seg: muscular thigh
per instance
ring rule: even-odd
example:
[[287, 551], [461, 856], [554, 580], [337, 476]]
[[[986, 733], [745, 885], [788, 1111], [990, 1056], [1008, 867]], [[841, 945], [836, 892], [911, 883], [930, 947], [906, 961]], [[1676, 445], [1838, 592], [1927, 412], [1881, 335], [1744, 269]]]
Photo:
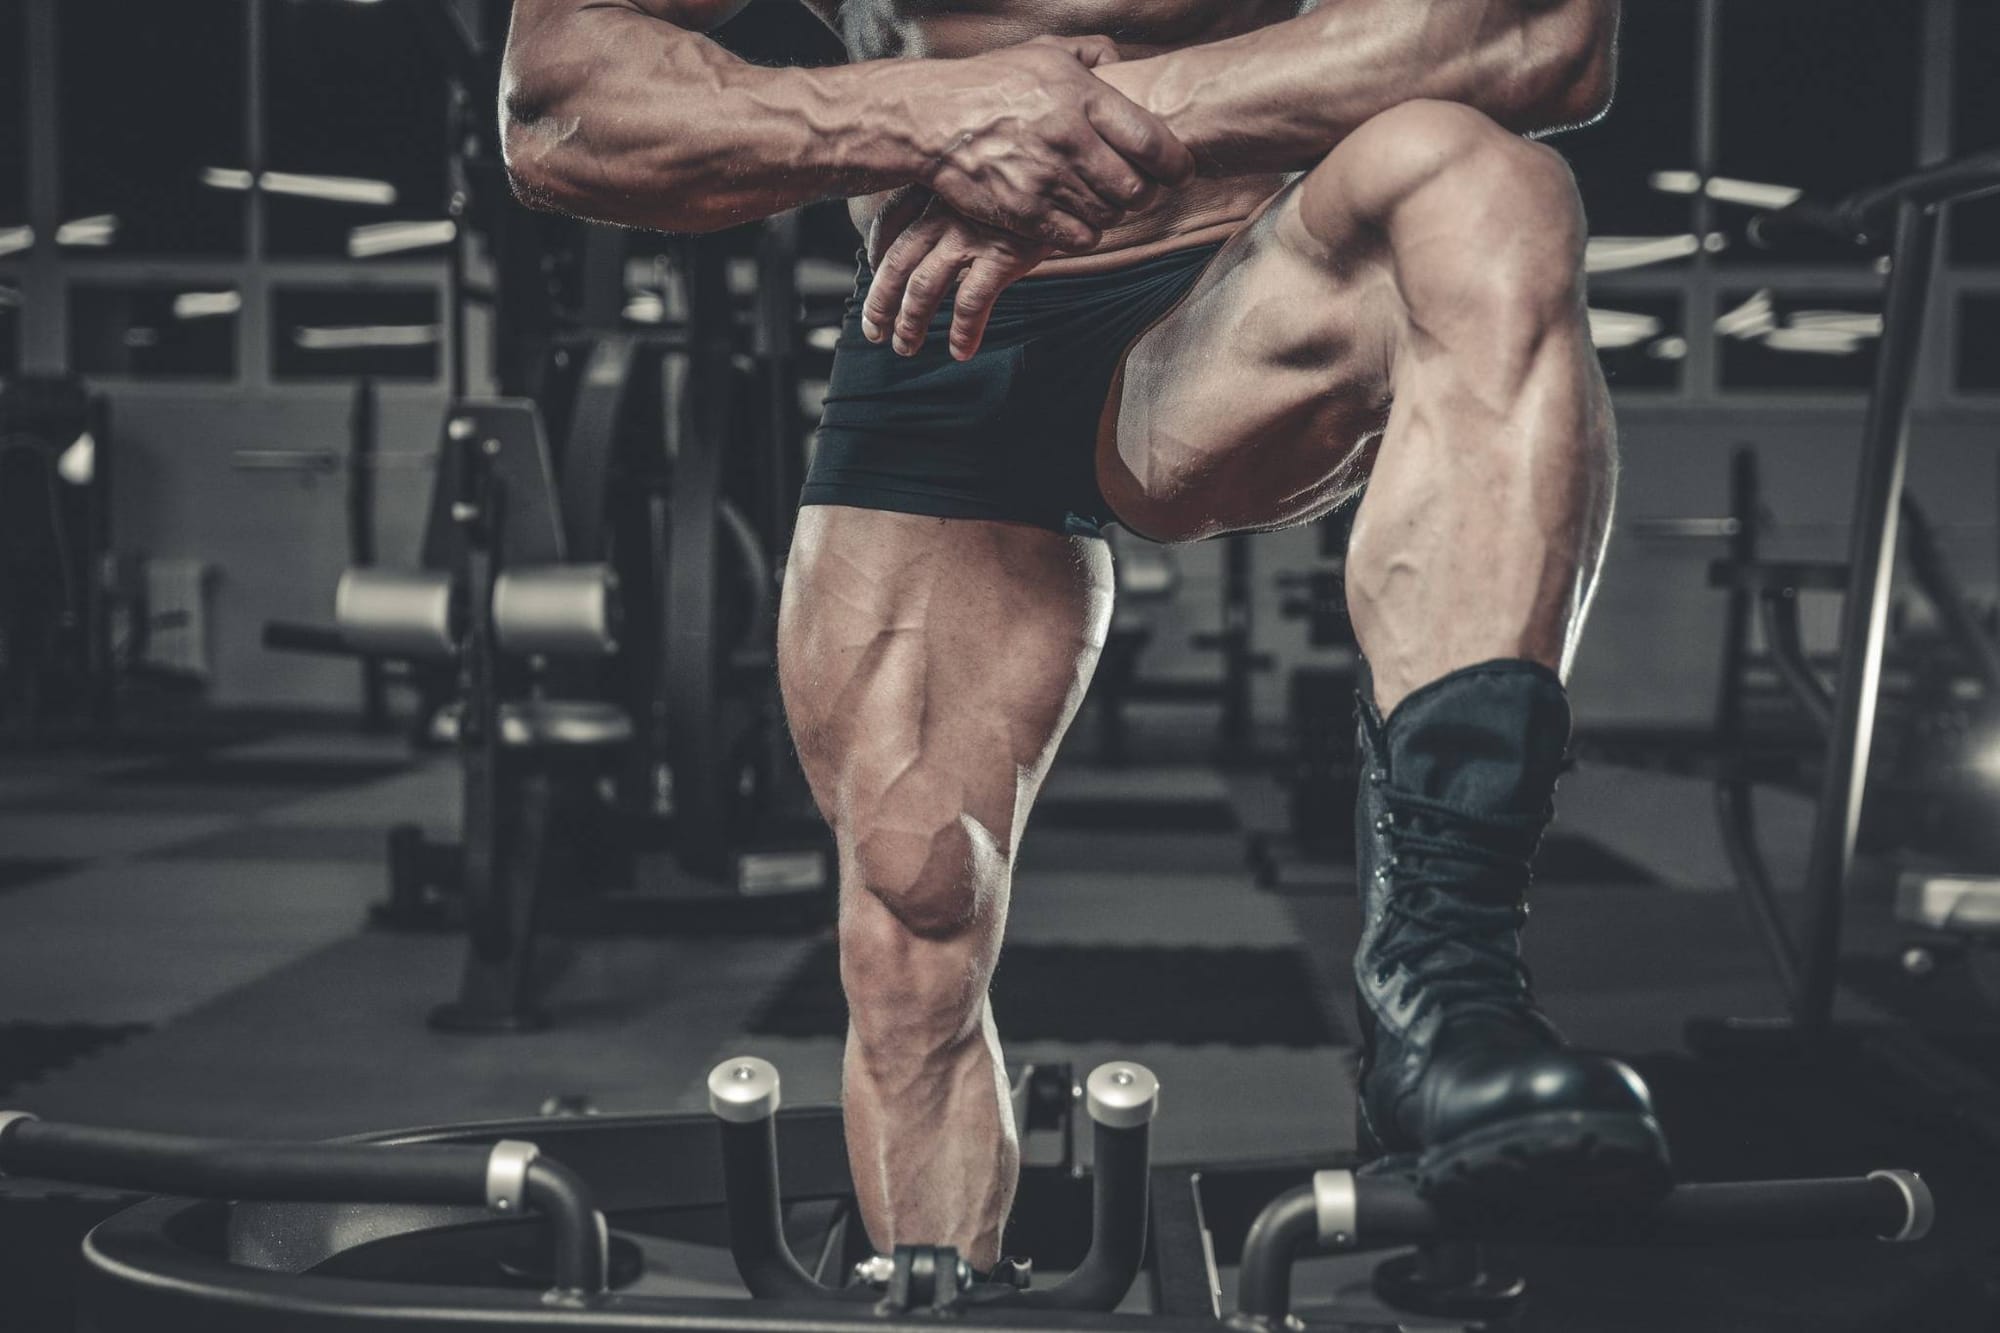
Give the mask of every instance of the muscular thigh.
[[936, 843], [957, 830], [1007, 855], [1064, 728], [1075, 711], [1103, 640], [1112, 599], [1109, 558], [1102, 542], [1012, 523], [937, 518], [837, 506], [803, 508], [788, 570], [780, 623], [780, 679], [795, 742], [821, 810], [842, 836], [844, 857], [868, 856], [875, 876], [914, 893]]
[[1307, 230], [1300, 215], [1310, 176], [1301, 176], [1275, 195], [1216, 256], [1181, 303], [1132, 344], [1106, 405], [1098, 446], [1099, 479], [1113, 510], [1126, 525], [1161, 540], [1189, 540], [1225, 531], [1280, 526], [1322, 513], [1358, 485], [1370, 443], [1382, 430], [1390, 399], [1390, 373], [1403, 316], [1390, 273], [1370, 239], [1359, 233], [1336, 251]]

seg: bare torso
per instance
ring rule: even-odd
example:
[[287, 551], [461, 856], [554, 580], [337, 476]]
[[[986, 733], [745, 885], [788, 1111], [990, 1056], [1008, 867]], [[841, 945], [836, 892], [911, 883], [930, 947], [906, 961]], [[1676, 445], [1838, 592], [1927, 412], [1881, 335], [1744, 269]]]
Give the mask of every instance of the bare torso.
[[[1295, 17], [1307, 6], [1296, 0], [1068, 0], [1059, 5], [1047, 0], [806, 0], [807, 6], [840, 35], [851, 59], [966, 57], [1040, 36], [1107, 35], [1118, 43], [1124, 59], [1131, 60], [1219, 40]], [[1107, 230], [1098, 246], [1086, 254], [1056, 256], [1044, 262], [1036, 272], [1077, 272], [1125, 265], [1157, 253], [1224, 238], [1282, 184], [1283, 176], [1200, 177], [1166, 194], [1150, 208]], [[915, 213], [909, 192], [888, 192], [851, 199], [849, 213], [875, 252]]]

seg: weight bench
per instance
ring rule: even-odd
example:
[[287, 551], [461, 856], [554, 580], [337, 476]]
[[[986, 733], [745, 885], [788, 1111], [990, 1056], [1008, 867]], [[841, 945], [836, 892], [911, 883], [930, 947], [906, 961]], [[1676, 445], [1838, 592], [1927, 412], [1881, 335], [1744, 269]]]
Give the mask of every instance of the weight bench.
[[390, 896], [375, 918], [390, 925], [440, 924], [446, 891], [457, 890], [469, 943], [458, 997], [432, 1012], [431, 1026], [452, 1031], [518, 1031], [544, 1026], [534, 972], [537, 926], [556, 874], [552, 848], [563, 792], [584, 788], [636, 734], [625, 709], [597, 698], [561, 698], [550, 691], [562, 664], [603, 659], [617, 650], [621, 614], [617, 576], [605, 565], [567, 563], [549, 456], [535, 408], [526, 401], [460, 402], [448, 413], [434, 510], [447, 524], [439, 567], [411, 570], [358, 567], [344, 572], [336, 593], [335, 628], [320, 643], [359, 656], [448, 666], [458, 681], [457, 697], [431, 715], [430, 738], [457, 748], [462, 765], [462, 838], [456, 847], [432, 843], [414, 826], [400, 826], [389, 834]]

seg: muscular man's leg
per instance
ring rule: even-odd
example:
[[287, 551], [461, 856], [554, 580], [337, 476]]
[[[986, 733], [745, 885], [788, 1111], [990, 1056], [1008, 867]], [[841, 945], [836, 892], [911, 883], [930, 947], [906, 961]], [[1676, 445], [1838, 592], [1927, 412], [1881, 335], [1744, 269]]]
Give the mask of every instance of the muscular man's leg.
[[1366, 482], [1347, 559], [1349, 607], [1385, 713], [1415, 688], [1458, 667], [1494, 658], [1528, 658], [1562, 671], [1581, 621], [1609, 522], [1613, 469], [1611, 413], [1581, 305], [1582, 215], [1561, 159], [1459, 105], [1413, 102], [1379, 116], [1275, 199], [1219, 256], [1184, 304], [1136, 345], [1128, 359], [1116, 425], [1100, 455], [1113, 508], [1137, 529], [1168, 540], [1294, 521], [1324, 509]]
[[857, 1194], [871, 1240], [881, 1253], [900, 1243], [951, 1244], [981, 1270], [994, 1264], [1019, 1171], [1015, 1129], [987, 994], [1006, 918], [1013, 852], [1028, 811], [1096, 660], [1111, 611], [1110, 563], [1103, 543], [1019, 525], [818, 506], [803, 509], [790, 560], [780, 625], [780, 672], [790, 724], [818, 804], [837, 835], [841, 867], [840, 967], [851, 1014], [842, 1099]]
[[1428, 1187], [1483, 1201], [1557, 1196], [1573, 1185], [1592, 1197], [1630, 1198], [1664, 1187], [1666, 1152], [1642, 1084], [1617, 1062], [1569, 1051], [1535, 1005], [1519, 943], [1533, 851], [1548, 821], [1570, 722], [1561, 680], [1586, 608], [1608, 527], [1614, 466], [1608, 397], [1590, 343], [1582, 295], [1582, 213], [1561, 160], [1460, 105], [1412, 102], [1378, 116], [1282, 193], [1218, 255], [1184, 304], [1135, 343], [1104, 419], [1099, 472], [1117, 514], [1143, 532], [1169, 539], [1297, 521], [1366, 485], [1347, 557], [1349, 610], [1373, 679], [1361, 702], [1364, 779], [1356, 840], [1364, 928], [1354, 970], [1362, 1044], [1359, 1110], [1364, 1151], [1409, 1155]]

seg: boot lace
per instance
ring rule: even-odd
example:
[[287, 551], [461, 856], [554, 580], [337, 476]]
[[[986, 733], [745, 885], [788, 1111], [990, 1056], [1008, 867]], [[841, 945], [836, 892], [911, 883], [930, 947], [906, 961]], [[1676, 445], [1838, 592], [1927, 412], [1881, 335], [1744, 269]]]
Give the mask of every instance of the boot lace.
[[[1535, 816], [1511, 816], [1469, 812], [1434, 799], [1384, 786], [1391, 853], [1385, 867], [1396, 874], [1394, 891], [1384, 896], [1384, 942], [1374, 958], [1377, 984], [1385, 984], [1396, 966], [1403, 963], [1422, 984], [1426, 1000], [1438, 1003], [1466, 1002], [1510, 1011], [1532, 1007], [1532, 975], [1511, 935], [1525, 923], [1533, 848], [1545, 820]], [[1411, 823], [1411, 816], [1428, 816], [1429, 830]]]

